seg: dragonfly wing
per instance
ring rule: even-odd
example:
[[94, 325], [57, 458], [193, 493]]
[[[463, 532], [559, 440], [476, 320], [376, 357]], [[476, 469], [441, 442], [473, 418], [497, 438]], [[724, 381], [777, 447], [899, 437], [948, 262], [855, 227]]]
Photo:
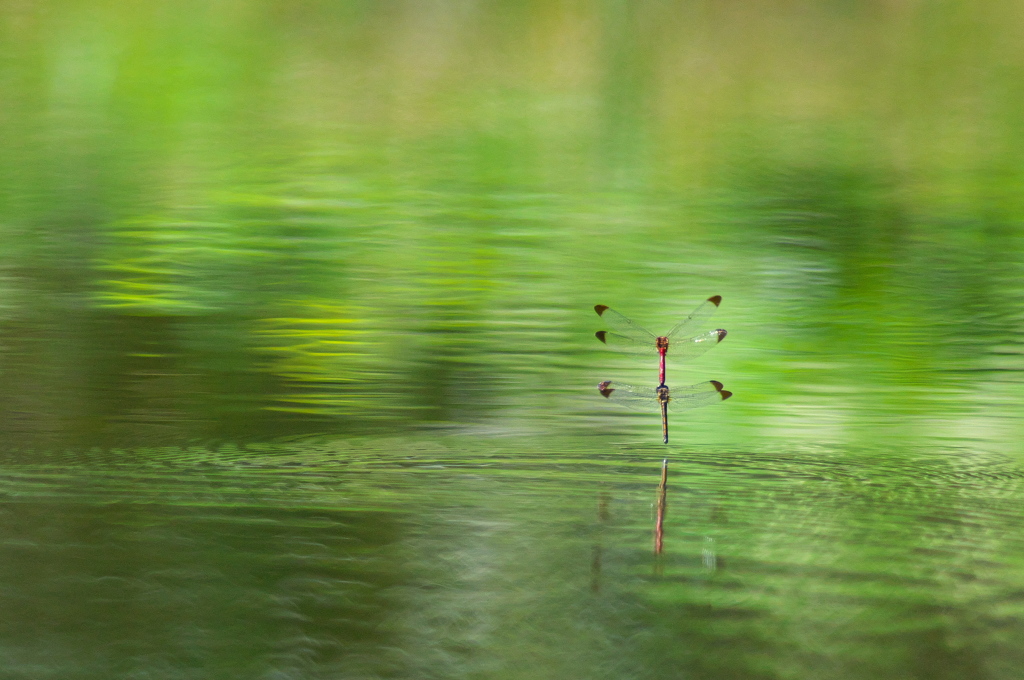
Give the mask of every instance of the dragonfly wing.
[[721, 296], [716, 295], [709, 298], [699, 306], [685, 319], [670, 330], [667, 336], [671, 341], [674, 338], [684, 336], [702, 327], [711, 317], [714, 314], [722, 300]]
[[635, 353], [648, 354], [657, 354], [656, 336], [619, 313], [604, 305], [596, 305], [595, 310], [609, 330], [598, 331], [595, 335], [600, 341], [612, 348]]
[[635, 410], [647, 412], [660, 412], [660, 403], [657, 396], [657, 390], [652, 387], [641, 387], [625, 385], [610, 381], [603, 381], [598, 385], [598, 389], [602, 396], [615, 403]]
[[716, 345], [727, 336], [727, 331], [722, 328], [699, 334], [685, 340], [670, 342], [668, 357], [689, 360], [700, 356]]
[[669, 409], [675, 411], [686, 410], [724, 401], [732, 396], [732, 392], [723, 389], [722, 383], [715, 381], [708, 381], [682, 388], [674, 389], [670, 391]]

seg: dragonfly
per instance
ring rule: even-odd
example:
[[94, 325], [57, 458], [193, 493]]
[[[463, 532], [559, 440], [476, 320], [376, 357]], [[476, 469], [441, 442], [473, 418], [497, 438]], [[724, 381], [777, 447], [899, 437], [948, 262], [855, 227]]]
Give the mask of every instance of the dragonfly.
[[721, 402], [731, 397], [733, 393], [723, 388], [723, 384], [718, 381], [710, 380], [673, 391], [663, 383], [656, 387], [624, 385], [610, 381], [603, 381], [597, 385], [600, 394], [611, 401], [636, 410], [649, 412], [659, 410], [662, 416], [663, 440], [666, 445], [669, 441], [668, 428], [668, 410], [681, 411]]
[[727, 330], [717, 329], [686, 337], [704, 325], [717, 309], [722, 299], [719, 294], [709, 298], [685, 319], [672, 328], [667, 335], [657, 336], [606, 305], [597, 305], [593, 308], [611, 330], [599, 330], [595, 335], [601, 342], [613, 348], [637, 354], [659, 356], [659, 385], [664, 385], [666, 376], [666, 355], [671, 347], [674, 358], [692, 359], [701, 355], [726, 337]]

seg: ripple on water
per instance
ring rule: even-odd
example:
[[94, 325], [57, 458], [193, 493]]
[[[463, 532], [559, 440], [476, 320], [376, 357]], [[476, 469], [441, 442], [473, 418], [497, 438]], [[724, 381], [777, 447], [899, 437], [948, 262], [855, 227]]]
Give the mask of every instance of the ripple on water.
[[[440, 677], [452, 663], [468, 668], [478, 659], [517, 660], [521, 649], [556, 664], [566, 649], [592, 677], [628, 677], [628, 659], [654, 659], [668, 668], [695, 667], [687, 649], [729, 649], [727, 668], [736, 677], [790, 675], [822, 654], [881, 678], [876, 659], [921, 654], [935, 636], [1013, 659], [1006, 634], [1024, 634], [1024, 547], [1019, 536], [1024, 496], [1021, 469], [998, 455], [955, 449], [868, 450], [807, 447], [756, 451], [611, 445], [605, 439], [449, 439], [321, 440], [259, 446], [0, 454], [0, 490], [7, 536], [0, 543], [0, 594], [41, 610], [59, 603], [71, 619], [113, 622], [97, 637], [131, 640], [141, 649], [172, 649], [175, 632], [225, 614], [242, 636], [225, 627], [203, 631], [213, 649], [235, 649], [239, 658], [305, 658], [325, 677], [350, 671], [354, 654], [365, 661], [368, 677], [413, 663], [429, 666], [407, 676]], [[653, 555], [653, 503], [663, 457], [671, 466], [663, 554]], [[97, 642], [84, 634], [61, 643], [91, 650]], [[145, 631], [118, 613], [123, 609], [154, 623]]]
[[585, 495], [595, 488], [650, 489], [652, 478], [656, 484], [662, 458], [669, 460], [674, 491], [716, 493], [735, 488], [814, 492], [816, 483], [843, 497], [870, 497], [893, 500], [954, 495], [993, 501], [1019, 498], [1024, 471], [1012, 461], [996, 454], [960, 449], [933, 448], [881, 450], [805, 447], [759, 451], [742, 451], [695, 448], [680, 452], [653, 446], [610, 446], [603, 440], [496, 439], [449, 437], [426, 441], [398, 439], [327, 440], [243, 446], [71, 451], [9, 451], [0, 453], [1, 489], [10, 494], [42, 493], [56, 485], [71, 493], [107, 483], [116, 488], [116, 480], [154, 483], [149, 492], [186, 487], [224, 492], [252, 488], [287, 489], [300, 496], [303, 491], [358, 490], [358, 482], [373, 479], [429, 495], [444, 490], [449, 479], [491, 480], [515, 485], [525, 492], [547, 489], [560, 495], [578, 489]]

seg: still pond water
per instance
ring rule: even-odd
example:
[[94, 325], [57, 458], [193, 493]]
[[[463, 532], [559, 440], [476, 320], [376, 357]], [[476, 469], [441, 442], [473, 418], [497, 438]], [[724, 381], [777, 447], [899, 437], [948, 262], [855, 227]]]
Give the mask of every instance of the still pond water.
[[[1024, 661], [1024, 158], [1022, 21], [1016, 3], [717, 5], [698, 3], [302, 2], [0, 3], [0, 679], [633, 678], [1021, 678]], [[600, 380], [654, 384], [658, 365], [609, 351], [596, 340], [595, 304], [608, 304], [660, 334], [713, 294], [724, 298], [710, 326], [730, 334], [695, 362], [668, 361], [670, 387], [719, 379], [734, 395], [728, 402], [671, 416], [672, 443], [662, 446], [659, 417], [617, 409], [594, 389]], [[655, 555], [656, 494], [663, 459], [669, 467], [663, 550]]]

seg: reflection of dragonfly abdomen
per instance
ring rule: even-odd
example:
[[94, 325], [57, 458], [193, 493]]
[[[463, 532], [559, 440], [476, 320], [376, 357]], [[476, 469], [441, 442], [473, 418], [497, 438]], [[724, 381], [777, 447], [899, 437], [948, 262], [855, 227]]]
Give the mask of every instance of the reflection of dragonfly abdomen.
[[608, 381], [604, 381], [598, 384], [598, 390], [606, 398], [627, 407], [645, 412], [660, 411], [662, 416], [664, 443], [668, 444], [668, 435], [667, 412], [686, 410], [720, 402], [731, 397], [733, 393], [723, 389], [722, 383], [711, 380], [672, 391], [664, 384], [654, 387], [625, 385]]
[[671, 348], [672, 356], [684, 359], [696, 358], [725, 338], [727, 332], [723, 329], [717, 329], [687, 337], [706, 323], [715, 312], [721, 301], [722, 297], [717, 295], [709, 298], [685, 319], [672, 328], [666, 336], [656, 336], [623, 315], [604, 305], [596, 305], [594, 309], [611, 330], [598, 331], [595, 335], [602, 342], [612, 348], [639, 354], [659, 356], [659, 384], [664, 384], [666, 356]]

